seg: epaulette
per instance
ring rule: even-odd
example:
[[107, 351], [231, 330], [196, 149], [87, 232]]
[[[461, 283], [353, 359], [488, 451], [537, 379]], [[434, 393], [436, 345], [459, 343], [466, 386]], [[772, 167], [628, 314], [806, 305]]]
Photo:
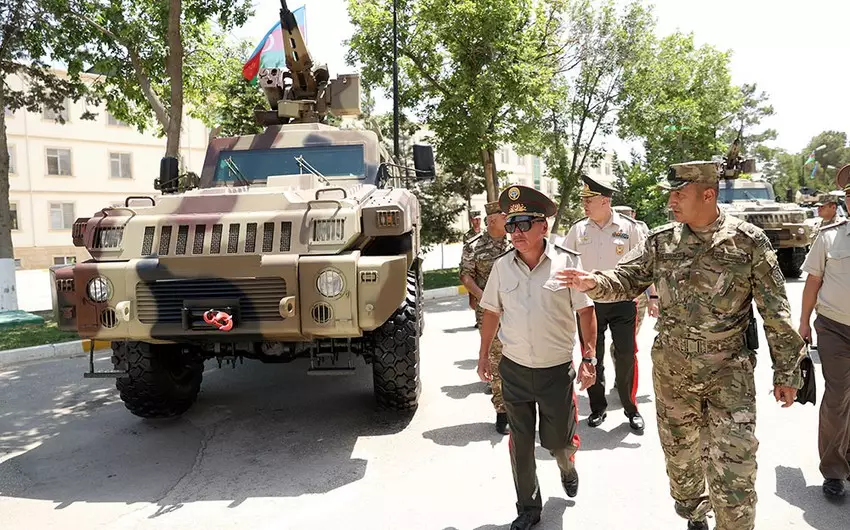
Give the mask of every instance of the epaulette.
[[553, 246], [557, 248], [567, 252], [574, 255], [579, 256], [581, 255], [581, 253], [564, 246], [560, 243], [553, 243]]
[[634, 223], [635, 224], [637, 224], [637, 220], [632, 217], [618, 212], [619, 216], [624, 218]]
[[849, 219], [845, 218], [841, 220], [822, 227], [820, 229], [821, 231], [838, 227], [843, 225], [847, 223]]
[[766, 233], [764, 234], [763, 230], [756, 226], [746, 221], [742, 221], [737, 224], [736, 228], [743, 233], [749, 237], [754, 240], [758, 240], [763, 238], [767, 239]]
[[676, 222], [671, 222], [654, 228], [650, 230], [648, 236], [652, 236], [671, 230], [676, 226]]
[[494, 260], [502, 257], [515, 250], [515, 248], [511, 246], [511, 247], [506, 250], [500, 254], [495, 257]]
[[468, 245], [476, 241], [482, 237], [482, 233], [479, 233], [474, 236], [468, 239], [462, 244], [467, 245]]

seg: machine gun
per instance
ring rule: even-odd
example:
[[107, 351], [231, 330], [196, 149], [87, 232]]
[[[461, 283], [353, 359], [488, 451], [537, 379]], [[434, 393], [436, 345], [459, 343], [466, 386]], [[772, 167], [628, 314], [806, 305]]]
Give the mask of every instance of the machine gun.
[[722, 159], [720, 174], [720, 179], [736, 179], [743, 173], [754, 173], [757, 171], [755, 158], [744, 159], [741, 155], [741, 147], [743, 131], [743, 122], [737, 136], [732, 143], [726, 156]]
[[281, 0], [280, 18], [286, 69], [272, 68], [261, 68], [258, 74], [258, 81], [272, 110], [259, 109], [255, 110], [255, 119], [262, 126], [292, 123], [325, 123], [328, 112], [338, 117], [346, 115], [357, 115], [361, 114], [360, 95], [360, 76], [355, 74], [344, 74], [331, 81], [327, 65], [320, 65], [313, 69], [313, 61], [293, 13], [287, 6], [286, 0]]

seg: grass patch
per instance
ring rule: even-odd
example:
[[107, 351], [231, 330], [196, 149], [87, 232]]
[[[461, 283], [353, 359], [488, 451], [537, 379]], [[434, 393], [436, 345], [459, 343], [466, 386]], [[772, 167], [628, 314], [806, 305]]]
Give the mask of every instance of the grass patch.
[[457, 286], [461, 284], [459, 277], [459, 268], [456, 268], [427, 271], [424, 272], [424, 290]]
[[74, 332], [59, 331], [56, 322], [46, 320], [44, 324], [38, 325], [29, 325], [7, 328], [0, 331], [0, 351], [10, 350], [12, 349], [79, 340], [79, 335]]

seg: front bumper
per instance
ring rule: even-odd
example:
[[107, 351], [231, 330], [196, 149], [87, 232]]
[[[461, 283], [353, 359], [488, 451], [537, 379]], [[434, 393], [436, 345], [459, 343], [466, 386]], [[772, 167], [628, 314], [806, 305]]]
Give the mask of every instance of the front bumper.
[[784, 248], [803, 247], [808, 246], [812, 232], [810, 228], [806, 226], [797, 224], [786, 224], [780, 227], [763, 228], [763, 230], [768, 237], [774, 249]]
[[[54, 311], [59, 327], [64, 330], [76, 331], [84, 338], [107, 340], [178, 341], [228, 341], [243, 340], [298, 341], [320, 338], [356, 337], [383, 324], [406, 296], [407, 257], [403, 256], [363, 257], [358, 251], [333, 256], [297, 256], [279, 255], [196, 258], [154, 258], [115, 262], [88, 262], [50, 268]], [[320, 293], [316, 284], [319, 274], [330, 269], [344, 278], [340, 294], [329, 298]], [[235, 322], [231, 330], [225, 332], [203, 321], [203, 314], [209, 310], [229, 312]], [[108, 288], [105, 296], [89, 293], [89, 286], [92, 281], [103, 287], [105, 279]]]

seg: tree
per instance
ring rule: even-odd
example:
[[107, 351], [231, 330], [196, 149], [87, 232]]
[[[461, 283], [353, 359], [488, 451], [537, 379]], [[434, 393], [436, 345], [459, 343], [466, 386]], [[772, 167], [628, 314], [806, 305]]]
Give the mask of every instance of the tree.
[[[79, 51], [85, 39], [78, 27], [62, 14], [67, 13], [67, 1], [63, 0], [8, 0], [0, 5], [0, 110], [0, 207], [0, 294], [0, 311], [17, 310], [17, 303], [13, 244], [11, 234], [12, 222], [9, 203], [9, 153], [6, 133], [5, 110], [14, 111], [22, 109], [32, 112], [41, 112], [46, 108], [58, 114], [63, 111], [67, 99], [75, 101], [87, 94], [87, 86], [80, 76], [84, 57]], [[67, 62], [67, 72], [59, 74], [50, 65], [51, 60]], [[92, 115], [83, 115], [82, 119], [92, 119]], [[65, 123], [60, 113], [58, 121]]]
[[773, 158], [775, 151], [764, 143], [777, 139], [777, 132], [773, 129], [769, 129], [759, 132], [751, 132], [753, 128], [758, 127], [764, 118], [774, 115], [774, 107], [768, 103], [769, 96], [763, 91], [757, 94], [757, 84], [744, 84], [738, 89], [738, 96], [734, 104], [735, 109], [734, 115], [729, 118], [723, 136], [724, 145], [730, 145], [741, 133], [741, 154], [746, 157], [754, 156], [759, 163], [766, 163]]
[[[835, 174], [839, 168], [850, 162], [850, 149], [847, 144], [847, 134], [839, 131], [825, 131], [813, 137], [800, 154], [800, 164], [799, 168], [801, 185], [812, 186], [822, 190], [831, 190], [835, 185]], [[814, 158], [817, 165], [805, 163], [812, 152], [814, 154]], [[819, 149], [822, 145], [826, 147]]]
[[103, 75], [96, 85], [98, 93], [106, 102], [108, 111], [119, 119], [144, 131], [152, 126], [151, 117], [155, 119], [157, 133], [166, 135], [165, 156], [178, 157], [184, 100], [205, 92], [208, 88], [204, 84], [211, 57], [208, 51], [214, 44], [213, 21], [224, 31], [243, 24], [251, 13], [249, 0], [233, 1], [227, 0], [71, 0], [71, 13], [91, 31], [92, 41], [88, 49], [93, 57], [94, 71]]
[[[551, 108], [550, 80], [558, 73], [561, 26], [558, 21], [565, 9], [565, 0], [533, 3], [522, 0], [398, 0], [399, 102], [405, 109], [420, 106], [423, 119], [442, 142], [477, 155], [483, 168], [488, 201], [498, 199], [497, 169], [494, 154], [498, 146], [507, 143], [529, 149], [535, 141], [542, 109]], [[349, 0], [348, 11], [355, 29], [347, 59], [350, 64], [362, 63], [361, 74], [366, 86], [388, 88], [392, 78], [392, 2], [388, 0]]]
[[[594, 9], [589, 0], [583, 0], [573, 5], [569, 11], [570, 31], [563, 45], [574, 49], [563, 58], [562, 69], [566, 71], [555, 83], [556, 102], [546, 114], [549, 130], [545, 136], [548, 155], [546, 165], [553, 164], [548, 176], [558, 179], [560, 199], [552, 230], [557, 231], [561, 218], [574, 197], [581, 172], [604, 157], [604, 150], [598, 141], [613, 132], [617, 107], [625, 101], [624, 89], [626, 80], [627, 67], [645, 57], [651, 42], [654, 25], [649, 10], [638, 2], [630, 3], [620, 15], [611, 0]], [[568, 152], [562, 146], [568, 144]], [[568, 75], [575, 69], [575, 75]]]

